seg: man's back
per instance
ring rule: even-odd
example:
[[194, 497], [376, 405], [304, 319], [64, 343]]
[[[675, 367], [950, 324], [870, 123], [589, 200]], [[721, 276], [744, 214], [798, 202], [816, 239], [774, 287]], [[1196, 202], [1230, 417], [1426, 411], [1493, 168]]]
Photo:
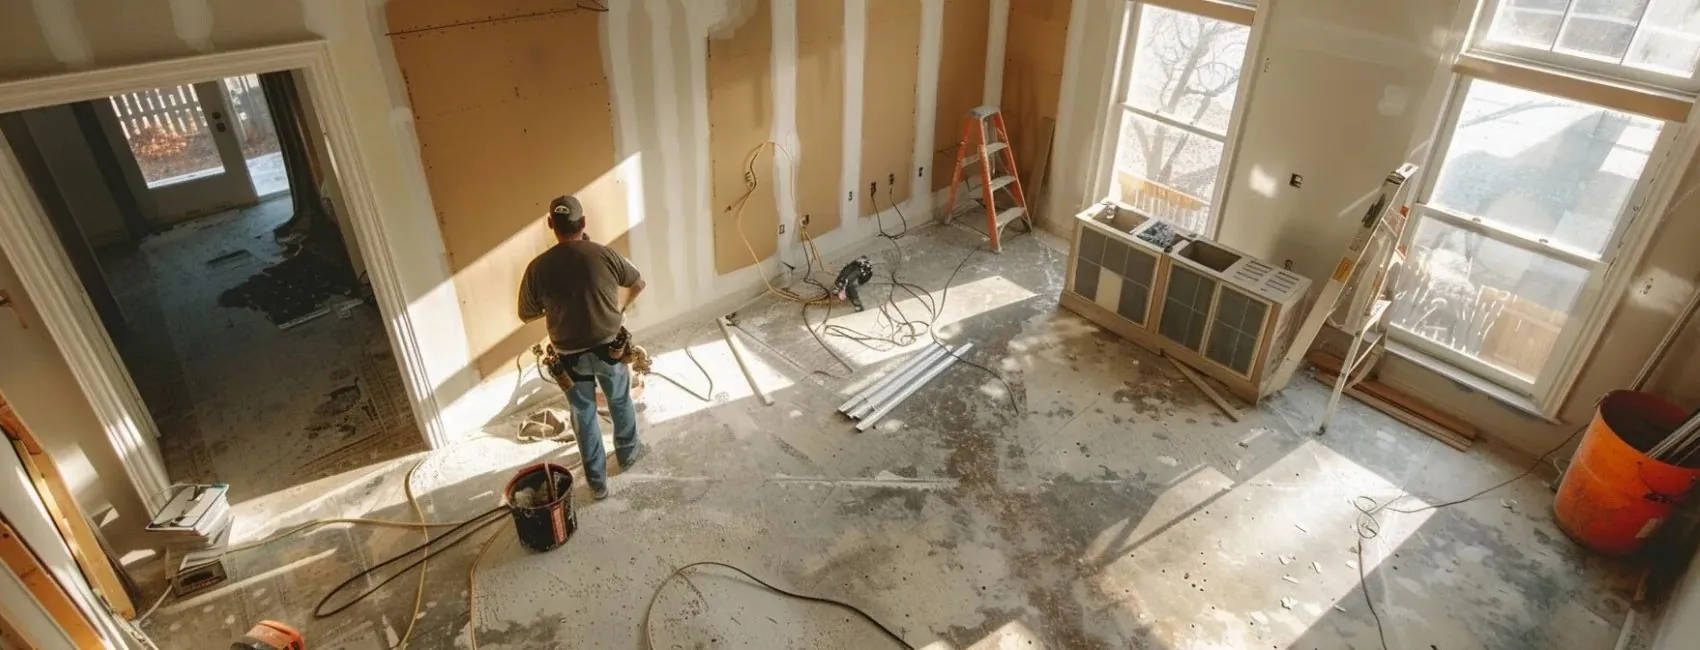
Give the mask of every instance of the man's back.
[[632, 286], [640, 280], [639, 272], [624, 257], [602, 245], [584, 239], [559, 243], [532, 261], [524, 275], [519, 295], [519, 318], [529, 321], [541, 314], [547, 317], [547, 326], [551, 340], [562, 351], [586, 350], [608, 342], [617, 335], [623, 321], [619, 306], [619, 288]]

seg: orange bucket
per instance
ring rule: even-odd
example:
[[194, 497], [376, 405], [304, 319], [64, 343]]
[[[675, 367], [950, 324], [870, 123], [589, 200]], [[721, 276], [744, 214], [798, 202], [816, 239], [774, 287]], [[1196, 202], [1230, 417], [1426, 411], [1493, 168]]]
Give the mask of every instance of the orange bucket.
[[1700, 478], [1700, 469], [1675, 466], [1651, 458], [1645, 453], [1682, 423], [1687, 415], [1680, 407], [1649, 393], [1617, 390], [1603, 397], [1559, 488], [1554, 508], [1557, 523], [1566, 534], [1584, 546], [1608, 555], [1627, 555], [1638, 550]]

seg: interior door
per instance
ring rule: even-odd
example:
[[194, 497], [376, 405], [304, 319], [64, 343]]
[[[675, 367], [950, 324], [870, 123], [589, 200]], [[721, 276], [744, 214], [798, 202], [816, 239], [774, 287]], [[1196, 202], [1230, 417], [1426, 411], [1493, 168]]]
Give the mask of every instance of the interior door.
[[155, 207], [155, 217], [163, 225], [232, 208], [253, 205], [257, 199], [223, 80], [134, 92], [111, 97], [129, 148], [142, 173], [147, 193]]

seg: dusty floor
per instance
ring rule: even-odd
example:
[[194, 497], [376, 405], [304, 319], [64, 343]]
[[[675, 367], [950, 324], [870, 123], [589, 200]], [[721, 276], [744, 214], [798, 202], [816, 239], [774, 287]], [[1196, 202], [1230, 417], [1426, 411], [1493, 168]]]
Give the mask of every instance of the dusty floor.
[[[733, 563], [784, 587], [851, 601], [894, 628], [913, 646], [932, 648], [1381, 648], [1359, 577], [1360, 496], [1412, 510], [1516, 475], [1530, 461], [1483, 445], [1462, 454], [1348, 400], [1328, 436], [1312, 434], [1324, 387], [1305, 377], [1237, 423], [1229, 422], [1167, 363], [1055, 307], [1065, 254], [1032, 236], [972, 257], [954, 280], [940, 323], [941, 337], [978, 344], [971, 359], [1002, 372], [1014, 387], [1019, 414], [997, 379], [960, 364], [871, 431], [860, 433], [833, 411], [846, 395], [905, 355], [827, 338], [859, 368], [848, 381], [809, 371], [840, 372], [800, 323], [798, 305], [765, 300], [739, 314], [744, 327], [772, 347], [746, 340], [776, 406], [759, 405], [709, 322], [648, 340], [659, 370], [699, 391], [705, 383], [681, 349], [688, 346], [712, 373], [714, 403], [702, 403], [665, 382], [650, 380], [641, 429], [652, 455], [612, 481], [614, 496], [600, 503], [578, 494], [580, 531], [562, 548], [542, 555], [522, 549], [501, 521], [468, 594], [468, 569], [484, 531], [430, 563], [411, 647], [469, 647], [474, 626], [479, 648], [643, 648], [648, 634], [654, 648], [879, 648], [893, 646], [868, 624], [832, 607], [788, 599], [711, 568], [662, 584], [675, 567], [701, 559]], [[1566, 540], [1549, 521], [1550, 492], [1531, 477], [1475, 503], [1412, 514], [1383, 511], [1360, 559], [1390, 648], [1610, 648], [1633, 586], [1631, 568], [1595, 559]], [[414, 610], [417, 572], [403, 576], [340, 614], [316, 620], [311, 611], [336, 583], [418, 541], [410, 530], [334, 527], [232, 558], [239, 582], [162, 607], [144, 626], [165, 648], [221, 648], [261, 617], [300, 624], [315, 648], [381, 649], [395, 645]], [[554, 443], [518, 443], [511, 420], [448, 450], [378, 464], [303, 486], [297, 507], [243, 528], [250, 537], [333, 514], [411, 520], [402, 482], [418, 460], [412, 484], [431, 521], [454, 521], [494, 507], [513, 468], [544, 458], [571, 465], [577, 451]], [[902, 278], [937, 292], [979, 237], [955, 228], [935, 228], [907, 239]], [[878, 313], [838, 310], [832, 322], [875, 333]], [[892, 266], [889, 243], [869, 246], [883, 276]], [[921, 304], [899, 303], [909, 319], [928, 319]], [[469, 625], [467, 596], [475, 597], [476, 624]], [[333, 610], [353, 596], [345, 591], [325, 606]]]
[[252, 207], [195, 220], [149, 238], [138, 247], [103, 249], [102, 268], [120, 303], [127, 325], [113, 337], [161, 434], [160, 445], [173, 481], [229, 482], [231, 500], [237, 504], [308, 481], [424, 449], [409, 409], [398, 367], [391, 357], [376, 309], [366, 304], [283, 331], [254, 309], [220, 306], [220, 294], [285, 257], [285, 249], [272, 238], [271, 229], [291, 217], [291, 202], [287, 194]]

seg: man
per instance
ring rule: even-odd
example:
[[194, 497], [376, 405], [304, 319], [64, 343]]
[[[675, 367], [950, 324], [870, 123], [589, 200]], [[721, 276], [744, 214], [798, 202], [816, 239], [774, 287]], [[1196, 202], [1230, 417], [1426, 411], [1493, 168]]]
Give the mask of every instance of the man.
[[[626, 365], [609, 356], [610, 345], [622, 331], [623, 312], [647, 286], [636, 268], [618, 253], [586, 238], [586, 217], [577, 198], [562, 195], [551, 202], [548, 223], [558, 243], [528, 264], [519, 290], [518, 317], [526, 323], [546, 316], [547, 329], [558, 359], [548, 370], [566, 389], [586, 479], [597, 501], [608, 497], [606, 458], [596, 409], [596, 387], [601, 385], [614, 426], [615, 455], [623, 470], [629, 470], [642, 454], [637, 434], [635, 410], [630, 395], [630, 374]], [[629, 291], [623, 303], [619, 295], [621, 287]]]

